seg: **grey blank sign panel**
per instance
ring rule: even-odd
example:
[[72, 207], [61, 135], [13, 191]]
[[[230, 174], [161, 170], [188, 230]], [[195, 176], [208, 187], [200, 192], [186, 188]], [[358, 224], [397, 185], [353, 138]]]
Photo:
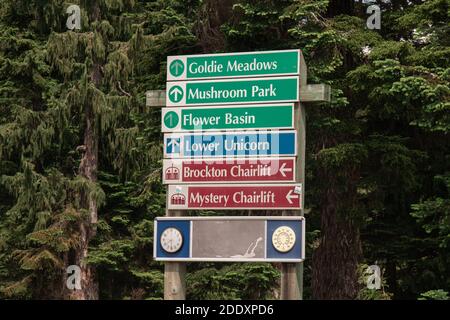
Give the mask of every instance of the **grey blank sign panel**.
[[154, 236], [154, 259], [160, 261], [211, 261], [234, 262], [302, 262], [305, 258], [305, 218], [297, 216], [256, 216], [232, 217], [228, 216], [212, 217], [188, 217], [159, 217], [155, 219]]
[[224, 220], [220, 221], [208, 220], [194, 220], [192, 223], [192, 258], [231, 258], [238, 259], [265, 258], [265, 243], [264, 239], [265, 235], [265, 222], [262, 220], [257, 221], [241, 220]]

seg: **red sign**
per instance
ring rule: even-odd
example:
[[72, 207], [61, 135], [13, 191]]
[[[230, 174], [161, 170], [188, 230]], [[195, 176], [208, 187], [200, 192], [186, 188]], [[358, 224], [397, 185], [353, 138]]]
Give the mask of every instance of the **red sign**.
[[246, 158], [229, 160], [225, 159], [216, 159], [188, 160], [176, 159], [172, 160], [166, 159], [163, 166], [163, 183], [167, 184], [192, 183], [198, 183], [225, 182], [234, 183], [245, 182], [249, 183], [254, 182], [295, 182], [295, 157], [283, 158]]
[[301, 184], [275, 184], [257, 185], [253, 184], [235, 185], [169, 185], [168, 208], [173, 210], [204, 209], [236, 209], [251, 210], [274, 209], [302, 209], [302, 191]]

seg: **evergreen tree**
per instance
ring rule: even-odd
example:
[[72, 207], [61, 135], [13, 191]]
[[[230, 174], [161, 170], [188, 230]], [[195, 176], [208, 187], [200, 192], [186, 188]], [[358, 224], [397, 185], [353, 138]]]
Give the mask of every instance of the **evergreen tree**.
[[[160, 110], [144, 106], [146, 90], [165, 88], [167, 55], [301, 48], [308, 67], [308, 83], [329, 83], [333, 89], [331, 103], [307, 104], [306, 209], [308, 224], [305, 270], [305, 298], [334, 299], [384, 299], [395, 298], [446, 299], [450, 290], [449, 254], [448, 249], [450, 206], [449, 127], [449, 0], [399, 0], [381, 1], [381, 30], [369, 30], [366, 25], [366, 3], [355, 0], [286, 0], [166, 1], [116, 0], [74, 1], [81, 9], [81, 30], [66, 30], [68, 1], [0, 0], [0, 298], [159, 299], [163, 297], [163, 263], [152, 261], [153, 219], [165, 213], [165, 189], [161, 183], [161, 158]], [[189, 299], [262, 299], [279, 297], [277, 264], [239, 264], [197, 263], [188, 265], [187, 292]], [[371, 291], [366, 288], [364, 272], [370, 264], [379, 264], [383, 271], [383, 290]], [[67, 290], [68, 265], [81, 266], [82, 291]], [[221, 212], [201, 212], [207, 216]]]

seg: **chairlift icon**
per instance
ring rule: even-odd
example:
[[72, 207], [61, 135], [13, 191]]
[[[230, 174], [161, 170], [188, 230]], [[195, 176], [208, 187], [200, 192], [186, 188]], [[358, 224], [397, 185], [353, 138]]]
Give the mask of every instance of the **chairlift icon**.
[[172, 166], [166, 169], [165, 174], [165, 179], [168, 180], [178, 180], [180, 175], [179, 169], [172, 164]]
[[172, 195], [170, 200], [172, 205], [185, 205], [186, 201], [186, 197], [181, 193], [176, 193]]

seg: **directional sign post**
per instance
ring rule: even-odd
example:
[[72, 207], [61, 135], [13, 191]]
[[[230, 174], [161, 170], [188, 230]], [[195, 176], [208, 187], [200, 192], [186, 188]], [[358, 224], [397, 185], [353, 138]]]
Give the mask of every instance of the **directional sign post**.
[[162, 111], [162, 132], [204, 131], [219, 130], [254, 129], [294, 129], [294, 103], [287, 104], [251, 105], [230, 106], [226, 107], [184, 107], [164, 108]]
[[221, 105], [228, 104], [257, 103], [299, 102], [300, 81], [298, 76], [292, 76], [290, 77], [278, 77], [260, 78], [238, 79], [208, 80], [204, 80], [184, 82], [167, 82], [167, 106]]
[[243, 52], [239, 53], [205, 54], [200, 55], [170, 56], [167, 59], [167, 81], [190, 80], [216, 78], [231, 78], [267, 76], [298, 75], [300, 71], [301, 54], [300, 50], [283, 50], [278, 51]]
[[[162, 130], [164, 134], [164, 150], [163, 181], [167, 186], [167, 216], [181, 221], [165, 221], [182, 227], [160, 227], [161, 221], [155, 221], [155, 259], [165, 261], [164, 299], [185, 299], [185, 261], [244, 261], [248, 258], [265, 259], [269, 256], [258, 246], [263, 243], [269, 248], [268, 237], [254, 234], [265, 223], [265, 230], [275, 231], [267, 226], [270, 221], [233, 222], [226, 219], [212, 223], [196, 221], [197, 217], [181, 217], [186, 210], [280, 210], [282, 215], [281, 219], [302, 219], [304, 199], [303, 195], [305, 147], [305, 113], [300, 101], [329, 101], [329, 85], [307, 85], [306, 80], [306, 66], [300, 50], [271, 51], [196, 55], [167, 57], [167, 91], [153, 91], [147, 95], [147, 103], [153, 105], [166, 105], [162, 112]], [[295, 260], [281, 260], [281, 299], [301, 299], [303, 284], [303, 259]], [[279, 252], [288, 252], [296, 233], [285, 226], [273, 234], [273, 238]], [[207, 243], [206, 248], [199, 247], [198, 243]], [[229, 250], [240, 247], [237, 253]], [[252, 236], [244, 240], [243, 235]], [[207, 238], [208, 231], [213, 237]], [[161, 257], [162, 249], [166, 251]]]
[[262, 210], [297, 210], [302, 209], [302, 189], [301, 184], [266, 184], [262, 185], [248, 184], [235, 185], [215, 184], [209, 185], [169, 185], [168, 192], [168, 203], [169, 209], [178, 210], [201, 209]]
[[165, 159], [163, 163], [163, 184], [179, 184], [196, 183], [200, 184], [211, 183], [234, 183], [289, 182], [295, 182], [296, 162], [294, 157], [278, 158], [273, 157], [271, 158], [246, 158], [228, 159], [224, 158], [218, 159], [201, 159], [196, 161], [187, 159]]

